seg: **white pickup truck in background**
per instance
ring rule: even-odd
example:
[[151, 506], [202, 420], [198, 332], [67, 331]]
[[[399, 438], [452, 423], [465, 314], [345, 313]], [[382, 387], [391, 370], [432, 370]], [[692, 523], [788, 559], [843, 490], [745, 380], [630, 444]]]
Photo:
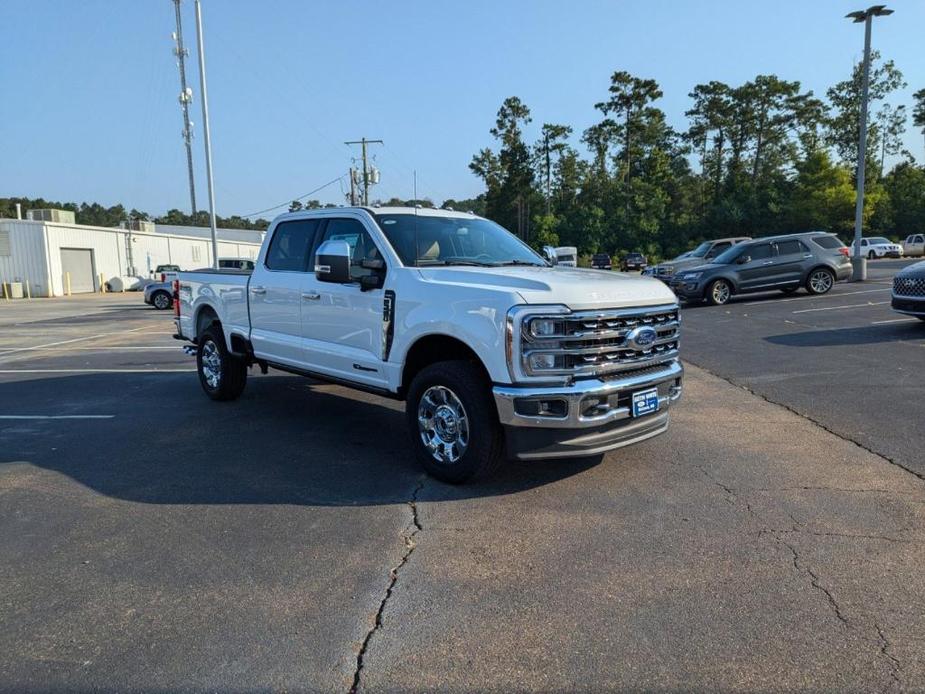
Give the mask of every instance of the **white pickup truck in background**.
[[272, 221], [253, 271], [181, 271], [175, 287], [177, 337], [195, 343], [200, 384], [211, 399], [228, 401], [241, 395], [250, 366], [278, 369], [405, 400], [411, 445], [424, 468], [439, 479], [457, 484], [491, 474], [506, 457], [532, 459], [590, 456], [652, 437], [667, 430], [670, 404], [681, 395], [682, 367], [678, 359], [679, 309], [673, 293], [658, 280], [583, 269], [555, 267], [497, 224], [471, 214], [415, 208], [338, 208], [287, 213]]

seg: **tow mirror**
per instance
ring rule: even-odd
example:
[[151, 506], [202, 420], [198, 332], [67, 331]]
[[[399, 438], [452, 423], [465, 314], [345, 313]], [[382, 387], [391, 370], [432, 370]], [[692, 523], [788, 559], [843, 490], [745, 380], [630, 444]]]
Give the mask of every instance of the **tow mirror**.
[[556, 253], [555, 248], [551, 246], [543, 246], [543, 253], [545, 258], [550, 264], [554, 266], [558, 264], [558, 257]]
[[321, 244], [316, 254], [314, 270], [318, 281], [343, 284], [351, 281], [350, 270], [351, 251], [348, 242], [341, 240], [328, 240]]

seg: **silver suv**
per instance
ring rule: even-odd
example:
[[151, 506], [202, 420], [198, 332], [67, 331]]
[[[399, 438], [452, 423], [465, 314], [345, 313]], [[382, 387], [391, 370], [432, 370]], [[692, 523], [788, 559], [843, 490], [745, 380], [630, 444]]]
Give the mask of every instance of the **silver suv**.
[[710, 263], [693, 267], [675, 274], [669, 285], [679, 297], [688, 301], [705, 300], [714, 305], [725, 304], [734, 294], [777, 290], [790, 294], [803, 286], [812, 294], [826, 294], [836, 281], [849, 279], [851, 272], [848, 248], [833, 234], [822, 232], [803, 233], [763, 238], [737, 244], [718, 256]]
[[651, 267], [643, 271], [644, 275], [654, 276], [669, 284], [673, 276], [684, 270], [709, 262], [733, 246], [743, 242], [751, 240], [751, 237], [729, 237], [704, 241], [694, 249], [680, 255], [671, 261], [667, 261]]

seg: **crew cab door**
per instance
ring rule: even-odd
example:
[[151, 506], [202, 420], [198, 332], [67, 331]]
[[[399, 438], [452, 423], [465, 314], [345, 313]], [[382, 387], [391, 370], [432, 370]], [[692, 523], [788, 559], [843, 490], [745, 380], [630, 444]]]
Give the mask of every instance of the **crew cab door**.
[[[388, 270], [382, 253], [364, 222], [355, 218], [328, 217], [315, 246], [329, 240], [341, 240], [347, 242], [351, 249], [350, 282], [345, 284], [322, 282], [314, 275], [309, 275], [302, 306], [302, 329], [308, 369], [322, 374], [373, 386], [384, 387], [388, 384], [382, 361], [384, 294], [383, 286]], [[362, 277], [379, 275], [379, 288], [365, 289], [361, 284]], [[381, 264], [380, 270], [364, 266], [364, 261], [369, 265]]]
[[319, 219], [297, 219], [279, 223], [273, 230], [266, 253], [252, 273], [248, 289], [251, 330], [251, 342], [256, 356], [276, 363], [301, 367], [305, 359], [302, 331], [303, 292], [307, 281], [313, 277], [309, 272], [310, 255], [320, 223]]

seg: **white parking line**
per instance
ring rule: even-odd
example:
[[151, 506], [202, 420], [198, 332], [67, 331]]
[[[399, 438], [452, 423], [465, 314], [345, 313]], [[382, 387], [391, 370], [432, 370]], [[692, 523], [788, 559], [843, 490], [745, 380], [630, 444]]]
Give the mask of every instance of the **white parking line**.
[[866, 290], [806, 297], [807, 296], [801, 296], [773, 301], [766, 300], [762, 301], [757, 301], [743, 302], [736, 304], [740, 306], [755, 305], [783, 303], [786, 302], [822, 299], [839, 298], [852, 295], [892, 291], [888, 288], [882, 289]]
[[112, 419], [116, 415], [60, 415], [56, 416], [48, 415], [0, 415], [0, 420], [61, 420]]
[[853, 308], [876, 306], [891, 303], [888, 301], [884, 301], [882, 302], [870, 302], [862, 304], [847, 305], [827, 307], [823, 307], [793, 311], [792, 314], [799, 314], [809, 312], [825, 311]]
[[195, 373], [197, 369], [101, 369], [87, 368], [83, 369], [77, 368], [63, 368], [61, 369], [0, 369], [0, 374], [33, 373], [140, 373], [144, 374], [161, 373]]
[[917, 322], [918, 319], [914, 318], [899, 318], [895, 319], [878, 321], [871, 322], [872, 325], [877, 325], [894, 323], [905, 322]]
[[101, 338], [113, 335], [120, 335], [129, 332], [136, 332], [145, 328], [137, 328], [124, 331], [114, 332], [110, 332], [89, 336], [60, 341], [33, 346], [0, 350], [0, 357], [15, 353], [39, 350], [46, 348]]
[[40, 350], [36, 349], [35, 351], [64, 352], [81, 351], [128, 351], [167, 350], [180, 351], [181, 347], [179, 344], [165, 346], [161, 345], [155, 346], [100, 346], [96, 347], [90, 346], [66, 347], [54, 347], [44, 348]]

